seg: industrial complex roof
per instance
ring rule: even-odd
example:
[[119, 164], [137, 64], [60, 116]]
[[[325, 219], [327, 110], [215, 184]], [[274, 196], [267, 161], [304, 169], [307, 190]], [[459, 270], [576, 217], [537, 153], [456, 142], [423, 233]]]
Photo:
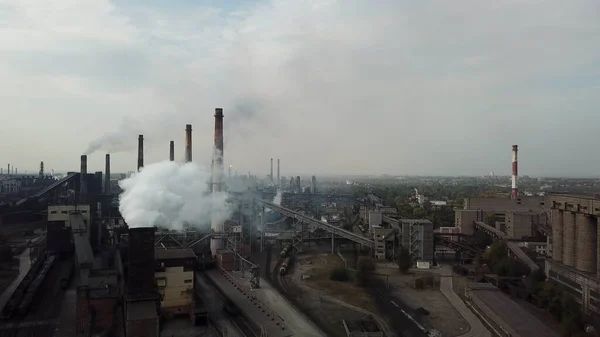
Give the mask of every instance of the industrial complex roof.
[[196, 258], [196, 255], [191, 248], [174, 248], [172, 249], [155, 249], [155, 259], [158, 260], [181, 259], [186, 258]]

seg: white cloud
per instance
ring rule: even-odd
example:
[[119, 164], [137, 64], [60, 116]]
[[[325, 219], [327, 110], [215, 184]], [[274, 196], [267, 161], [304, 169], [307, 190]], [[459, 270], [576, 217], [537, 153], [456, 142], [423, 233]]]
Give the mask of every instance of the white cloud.
[[[580, 168], [558, 162], [555, 155], [540, 155], [555, 146], [575, 150], [581, 142], [591, 143], [597, 137], [579, 132], [585, 128], [579, 121], [598, 122], [600, 55], [600, 6], [597, 1], [519, 1], [485, 2], [473, 0], [452, 1], [380, 1], [376, 5], [363, 1], [275, 0], [244, 8], [160, 7], [125, 6], [102, 0], [60, 0], [49, 3], [30, 1], [0, 1], [0, 84], [4, 89], [2, 111], [20, 110], [32, 119], [55, 115], [64, 120], [49, 122], [37, 132], [48, 148], [57, 147], [52, 166], [76, 160], [88, 142], [105, 132], [118, 130], [122, 117], [133, 117], [148, 139], [148, 160], [165, 159], [168, 139], [182, 145], [184, 123], [194, 124], [194, 158], [209, 163], [214, 107], [225, 107], [226, 143], [225, 158], [242, 171], [267, 172], [269, 157], [280, 157], [290, 170], [309, 173], [356, 172], [479, 174], [509, 171], [510, 144], [517, 143], [536, 161], [521, 157], [524, 174], [592, 174], [599, 163], [589, 156], [577, 153]], [[3, 148], [9, 157], [35, 169], [40, 153], [32, 143], [27, 149]], [[76, 140], [73, 131], [51, 137], [67, 118], [82, 125]], [[114, 158], [115, 169], [126, 169], [136, 164], [132, 154]], [[20, 135], [10, 130], [0, 135], [0, 144]], [[24, 125], [18, 114], [7, 123], [9, 128]]]

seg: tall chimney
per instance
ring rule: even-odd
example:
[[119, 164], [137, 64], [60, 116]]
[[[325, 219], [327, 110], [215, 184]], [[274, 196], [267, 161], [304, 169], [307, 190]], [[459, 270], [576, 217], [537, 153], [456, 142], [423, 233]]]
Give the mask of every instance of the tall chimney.
[[277, 178], [276, 185], [279, 186], [280, 186], [281, 181], [280, 180], [280, 159], [277, 159]]
[[170, 153], [169, 155], [170, 161], [174, 161], [174, 141], [170, 141]]
[[187, 124], [185, 129], [186, 133], [185, 148], [185, 162], [191, 162], [192, 160], [192, 126], [191, 124]]
[[10, 164], [8, 164], [7, 174], [10, 175], [11, 173], [10, 168]]
[[269, 177], [272, 183], [274, 181], [273, 170], [273, 158], [271, 158], [270, 161], [270, 175]]
[[138, 160], [137, 169], [139, 172], [144, 165], [144, 161], [143, 144], [143, 135], [139, 135], [138, 138]]
[[109, 194], [111, 193], [110, 178], [110, 154], [106, 154], [105, 157], [105, 168], [104, 187], [104, 193], [108, 195]]
[[518, 193], [517, 183], [518, 175], [518, 145], [513, 145], [512, 148], [512, 184], [511, 199], [517, 199]]
[[229, 165], [228, 178], [230, 181], [231, 179], [232, 165]]
[[[215, 147], [213, 157], [214, 158], [212, 171], [213, 181], [213, 186], [212, 190], [214, 194], [221, 191], [221, 186], [223, 174], [223, 149], [223, 108], [216, 108], [214, 118], [215, 116], [214, 146]], [[222, 238], [216, 238], [211, 240], [210, 246], [211, 248], [211, 253], [214, 257], [218, 250], [224, 248], [224, 243]], [[216, 233], [224, 233], [224, 223], [218, 219], [213, 217], [211, 221], [211, 230]]]
[[85, 155], [81, 155], [80, 170], [80, 193], [79, 197], [80, 203], [85, 203], [87, 198], [87, 156]]

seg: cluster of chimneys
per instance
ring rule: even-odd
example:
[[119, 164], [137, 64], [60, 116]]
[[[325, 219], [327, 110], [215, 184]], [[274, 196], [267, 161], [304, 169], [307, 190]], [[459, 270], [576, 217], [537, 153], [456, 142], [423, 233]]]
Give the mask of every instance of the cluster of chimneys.
[[[18, 171], [13, 165], [12, 169], [12, 173], [11, 170], [11, 165], [9, 164], [8, 163], [7, 172], [6, 174], [10, 175], [11, 174], [18, 174]], [[0, 174], [3, 174], [3, 170], [4, 169], [0, 168]]]
[[[215, 131], [214, 138], [215, 152], [213, 156], [213, 163], [218, 164], [213, 166], [213, 192], [221, 191], [221, 184], [223, 173], [223, 108], [215, 108]], [[83, 200], [87, 193], [86, 175], [87, 177], [87, 155], [82, 155], [80, 166], [80, 195]], [[192, 124], [187, 124], [185, 129], [186, 133], [185, 148], [185, 162], [192, 162]], [[138, 147], [137, 168], [138, 172], [144, 165], [144, 139], [143, 135], [138, 135]], [[105, 163], [105, 173], [104, 188], [105, 194], [110, 194], [110, 154], [106, 154]], [[169, 160], [174, 162], [174, 141], [170, 141]], [[10, 173], [10, 163], [8, 167]]]
[[270, 161], [270, 174], [269, 176], [270, 180], [278, 186], [281, 184], [280, 175], [280, 159], [277, 159], [277, 180], [274, 179], [273, 170], [273, 158], [271, 158]]

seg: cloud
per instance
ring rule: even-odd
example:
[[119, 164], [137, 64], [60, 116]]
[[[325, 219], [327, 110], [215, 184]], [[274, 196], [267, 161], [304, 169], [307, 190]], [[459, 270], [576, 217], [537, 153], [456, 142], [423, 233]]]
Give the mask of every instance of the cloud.
[[[64, 162], [84, 151], [88, 142], [106, 135], [128, 137], [134, 147], [137, 134], [130, 134], [133, 127], [146, 135], [148, 160], [166, 158], [169, 139], [182, 145], [184, 124], [194, 124], [194, 158], [208, 163], [211, 155], [214, 107], [225, 108], [225, 159], [241, 170], [267, 173], [269, 157], [277, 157], [295, 173], [485, 174], [490, 171], [510, 173], [510, 145], [520, 144], [522, 173], [535, 174], [592, 174], [599, 161], [575, 149], [595, 141], [595, 132], [581, 132], [598, 123], [600, 51], [600, 5], [595, 0], [558, 1], [526, 0], [497, 3], [467, 0], [449, 2], [380, 0], [376, 5], [363, 1], [274, 0], [236, 6], [174, 4], [168, 8], [152, 3], [60, 0], [45, 4], [29, 1], [0, 1], [0, 84], [9, 90], [3, 96], [3, 110], [24, 111], [31, 119], [46, 120], [40, 134], [47, 148], [68, 147], [55, 160]], [[86, 131], [49, 137], [67, 118]], [[28, 157], [19, 159], [36, 168], [35, 144], [29, 144]], [[13, 129], [25, 123], [16, 116], [6, 126]], [[122, 169], [133, 167], [135, 161], [122, 156]], [[19, 135], [9, 131], [0, 136], [2, 143]], [[6, 149], [11, 156], [18, 157], [21, 151]], [[562, 148], [563, 162], [553, 148]], [[582, 164], [576, 167], [568, 163], [574, 160]], [[119, 158], [112, 160], [118, 170]]]

